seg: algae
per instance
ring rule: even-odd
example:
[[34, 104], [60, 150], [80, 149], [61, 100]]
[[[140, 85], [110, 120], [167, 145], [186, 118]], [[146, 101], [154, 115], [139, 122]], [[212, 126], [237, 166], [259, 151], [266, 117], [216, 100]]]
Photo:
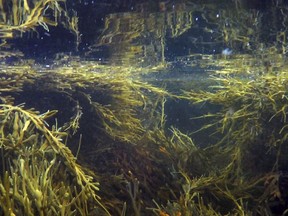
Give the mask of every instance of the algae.
[[[273, 40], [262, 34], [264, 21], [260, 12], [253, 10], [243, 10], [237, 0], [232, 11], [218, 10], [220, 17], [211, 12], [214, 4], [205, 4], [203, 8], [184, 0], [176, 11], [169, 11], [172, 5], [161, 5], [167, 8], [167, 25], [159, 31], [154, 12], [146, 26], [161, 42], [160, 57], [156, 63], [144, 68], [137, 65], [105, 65], [73, 55], [59, 57], [47, 67], [26, 59], [9, 64], [1, 64], [0, 77], [0, 144], [2, 157], [0, 169], [0, 213], [6, 215], [70, 215], [194, 215], [274, 215], [287, 213], [287, 119], [287, 72], [285, 31], [274, 26]], [[201, 45], [209, 47], [214, 43], [222, 43], [232, 49], [234, 53], [228, 55], [224, 53], [212, 54], [190, 53], [187, 57], [191, 69], [196, 65], [202, 69], [209, 68], [209, 78], [202, 87], [189, 85], [175, 91], [167, 83], [173, 84], [172, 80], [159, 84], [144, 77], [171, 71], [170, 62], [166, 62], [164, 49], [166, 45], [164, 30], [170, 32], [169, 38], [181, 37], [196, 25], [192, 20], [194, 13], [201, 13], [206, 26], [197, 30], [215, 35], [212, 41], [192, 41], [196, 47]], [[49, 25], [57, 25], [60, 11], [69, 17], [58, 1], [23, 1], [15, 8], [16, 3], [5, 5], [3, 0], [0, 5], [3, 23], [2, 38], [11, 38], [13, 30], [26, 31], [23, 26], [32, 29], [39, 25], [47, 29]], [[121, 17], [108, 16], [104, 33], [99, 39], [101, 43], [113, 42], [114, 36], [122, 37], [125, 43], [132, 44], [130, 52], [122, 54], [132, 58], [143, 44], [133, 44], [143, 30], [138, 22], [132, 26], [127, 36], [122, 32]], [[187, 116], [197, 130], [183, 131], [173, 125], [168, 125], [168, 104], [186, 101], [192, 111], [196, 109], [203, 114]], [[77, 18], [72, 16], [70, 25], [67, 29], [77, 32]], [[46, 7], [54, 12], [53, 21], [45, 18]], [[270, 10], [285, 11], [287, 7], [277, 4]], [[130, 14], [128, 21], [140, 16], [139, 23], [145, 19], [138, 14]], [[285, 24], [286, 16], [283, 12], [281, 25]], [[115, 47], [122, 51], [122, 45], [116, 43]], [[5, 51], [3, 56], [12, 56], [11, 52]], [[196, 136], [205, 137], [200, 144]], [[116, 26], [113, 31], [113, 22], [115, 17]]]

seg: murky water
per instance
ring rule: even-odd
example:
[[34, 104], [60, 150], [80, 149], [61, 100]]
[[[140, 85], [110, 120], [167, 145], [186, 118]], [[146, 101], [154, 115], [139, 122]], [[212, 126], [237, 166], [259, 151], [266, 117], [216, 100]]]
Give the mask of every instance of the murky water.
[[0, 215], [53, 215], [57, 214], [68, 215], [158, 215], [162, 216], [183, 215], [286, 215], [288, 210], [287, 175], [288, 132], [287, 115], [288, 100], [287, 49], [288, 4], [283, 0], [264, 1], [232, 0], [211, 1], [175, 0], [134, 1], [126, 0], [93, 0], [62, 1], [21, 0], [15, 1], [0, 1], [0, 37], [2, 43], [0, 49], [0, 145], [2, 157], [0, 172]]

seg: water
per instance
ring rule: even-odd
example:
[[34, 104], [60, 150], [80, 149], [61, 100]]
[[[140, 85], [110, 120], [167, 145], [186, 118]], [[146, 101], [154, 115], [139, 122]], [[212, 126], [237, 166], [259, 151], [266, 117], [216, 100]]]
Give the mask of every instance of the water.
[[287, 2], [282, 0], [264, 1], [195, 1], [189, 0], [169, 1], [135, 1], [123, 0], [81, 1], [51, 2], [43, 7], [35, 24], [25, 23], [34, 6], [41, 0], [18, 2], [18, 9], [5, 2], [0, 4], [0, 35], [2, 44], [0, 53], [1, 147], [0, 215], [54, 215], [58, 213], [76, 215], [279, 215], [286, 215], [288, 210], [287, 127], [287, 88], [288, 84], [287, 67]]

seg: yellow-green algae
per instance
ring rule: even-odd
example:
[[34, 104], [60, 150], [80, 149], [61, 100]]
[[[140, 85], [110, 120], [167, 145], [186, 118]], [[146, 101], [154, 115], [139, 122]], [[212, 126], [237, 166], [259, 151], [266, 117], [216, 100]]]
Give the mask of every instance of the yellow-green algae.
[[[219, 40], [234, 49], [242, 47], [244, 55], [236, 54], [230, 56], [197, 54], [198, 65], [204, 67], [215, 66], [215, 72], [211, 73], [210, 87], [200, 89], [185, 89], [181, 95], [173, 95], [166, 90], [143, 81], [141, 74], [150, 72], [154, 70], [141, 68], [106, 66], [76, 58], [70, 58], [67, 65], [57, 64], [45, 69], [26, 60], [13, 65], [1, 65], [0, 97], [1, 101], [0, 117], [1, 149], [2, 158], [1, 165], [0, 200], [1, 215], [60, 215], [158, 215], [162, 216], [183, 215], [272, 215], [276, 208], [281, 209], [281, 214], [287, 214], [287, 175], [285, 168], [287, 164], [287, 125], [286, 121], [287, 97], [287, 66], [285, 60], [286, 47], [285, 32], [275, 32], [275, 43], [259, 42], [261, 29], [259, 13], [238, 11], [240, 5], [235, 3], [237, 9], [231, 13], [225, 13], [217, 23]], [[22, 1], [18, 10], [15, 6], [20, 3], [13, 0], [13, 7], [1, 13], [3, 23], [1, 29], [1, 38], [11, 38], [14, 30], [25, 31], [41, 24], [44, 28], [57, 23], [43, 18], [43, 12], [47, 5], [59, 12], [59, 1]], [[191, 119], [191, 124], [200, 118], [205, 120], [199, 130], [186, 134], [174, 127], [166, 127], [166, 100], [186, 100], [201, 107], [217, 105], [215, 109]], [[213, 139], [208, 143], [197, 143], [192, 139], [195, 134], [207, 135], [207, 130]], [[204, 13], [205, 19], [215, 23], [215, 19]], [[76, 18], [67, 29], [76, 29]], [[53, 97], [63, 99], [61, 104], [53, 100]], [[4, 57], [14, 55], [7, 51], [3, 53]], [[7, 9], [2, 1], [0, 5], [1, 10]], [[165, 59], [161, 58], [161, 66], [166, 66]], [[188, 20], [186, 27], [193, 24]], [[175, 36], [183, 33], [177, 30]], [[34, 20], [32, 11], [37, 14]], [[14, 16], [7, 17], [8, 12]], [[42, 111], [41, 115], [35, 108]], [[229, 19], [229, 25], [224, 24]]]
[[78, 25], [78, 18], [75, 16], [69, 16], [66, 10], [65, 5], [66, 0], [10, 0], [6, 1], [2, 0], [0, 2], [0, 39], [6, 39], [13, 38], [21, 35], [25, 32], [32, 31], [36, 31], [37, 26], [41, 26], [47, 31], [49, 31], [49, 26], [56, 26], [60, 23], [63, 25], [77, 36], [77, 42], [79, 38]]
[[[206, 90], [185, 91], [183, 95], [177, 96], [170, 94], [165, 90], [142, 81], [137, 69], [106, 66], [98, 65], [94, 62], [76, 60], [69, 65], [56, 67], [52, 69], [34, 68], [30, 66], [9, 66], [9, 76], [2, 70], [2, 83], [1, 100], [6, 103], [2, 105], [2, 150], [3, 154], [2, 189], [2, 205], [6, 204], [9, 197], [10, 207], [2, 209], [7, 212], [16, 213], [21, 212], [50, 214], [61, 209], [66, 214], [92, 214], [103, 210], [102, 205], [112, 214], [131, 214], [139, 215], [146, 211], [158, 215], [189, 215], [193, 214], [212, 215], [245, 215], [254, 214], [271, 215], [270, 202], [276, 201], [281, 205], [281, 200], [285, 193], [281, 187], [286, 176], [281, 171], [287, 162], [286, 157], [286, 88], [287, 76], [283, 65], [283, 72], [273, 73], [265, 72], [254, 75], [253, 80], [242, 74], [217, 71], [211, 78], [215, 85]], [[198, 133], [202, 133], [208, 128], [213, 128], [218, 141], [201, 148], [187, 135], [173, 127], [168, 130], [165, 126], [165, 101], [176, 98], [199, 103], [216, 104], [220, 106], [217, 112], [203, 115], [201, 118], [209, 119]], [[30, 106], [35, 106], [48, 98], [40, 98], [34, 103], [19, 107], [11, 104], [25, 102], [32, 91], [47, 95], [61, 94], [63, 98], [73, 102], [71, 107], [58, 107], [58, 112], [68, 112], [70, 116], [63, 125], [56, 124], [61, 121], [61, 116], [57, 117], [58, 121], [49, 121], [56, 113], [51, 111], [41, 115], [26, 109]], [[44, 207], [48, 201], [43, 201], [49, 197], [51, 209]], [[41, 202], [34, 199], [37, 194], [44, 197]], [[56, 126], [47, 126], [44, 120], [49, 116], [48, 121]], [[78, 163], [68, 147], [77, 155]], [[35, 182], [34, 188], [26, 182]]]

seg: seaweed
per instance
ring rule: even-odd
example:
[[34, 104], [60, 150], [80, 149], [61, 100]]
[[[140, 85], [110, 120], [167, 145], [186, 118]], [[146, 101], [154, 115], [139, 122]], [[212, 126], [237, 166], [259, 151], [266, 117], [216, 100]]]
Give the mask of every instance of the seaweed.
[[[25, 59], [10, 65], [2, 64], [0, 72], [0, 146], [2, 158], [0, 165], [0, 213], [6, 215], [70, 215], [192, 215], [270, 215], [287, 213], [287, 157], [287, 65], [285, 60], [286, 44], [284, 31], [277, 31], [272, 43], [261, 42], [261, 14], [250, 11], [234, 10], [238, 13], [224, 13], [221, 8], [221, 18], [203, 12], [202, 17], [207, 27], [200, 31], [214, 32], [213, 28], [218, 28], [214, 40], [241, 52], [217, 54], [213, 55], [196, 53], [188, 56], [197, 61], [196, 65], [201, 68], [213, 68], [203, 86], [186, 85], [185, 89], [177, 89], [177, 95], [171, 93], [171, 87], [155, 81], [147, 82], [149, 75], [166, 72], [158, 69], [170, 69], [165, 59], [164, 27], [159, 31], [154, 26], [151, 31], [157, 39], [161, 58], [155, 60], [161, 65], [144, 68], [129, 65], [115, 66], [103, 65], [72, 55], [57, 59], [46, 67]], [[0, 30], [3, 38], [11, 38], [14, 30], [22, 32], [40, 25], [48, 31], [48, 25], [57, 25], [61, 14], [68, 18], [68, 29], [79, 35], [76, 17], [69, 17], [61, 5], [64, 1], [13, 1], [11, 5], [1, 1], [3, 26]], [[167, 125], [167, 107], [182, 100], [200, 115], [191, 114], [190, 122], [196, 127], [200, 119], [201, 123], [196, 131], [183, 131], [171, 124]], [[172, 39], [184, 35], [194, 24], [192, 20], [196, 5], [192, 4], [185, 9], [167, 15]], [[129, 42], [139, 37], [141, 25], [135, 23], [136, 33], [132, 28], [127, 36], [123, 33], [120, 25], [109, 35], [112, 20], [119, 21], [116, 15], [108, 17], [104, 32], [100, 39], [100, 46], [118, 34]], [[142, 44], [136, 43], [123, 57], [134, 58]], [[157, 22], [152, 15], [150, 23]], [[140, 14], [133, 14], [128, 19], [134, 18]], [[199, 141], [196, 136], [207, 137]], [[195, 41], [194, 46], [203, 43]], [[97, 48], [97, 43], [92, 50]]]
[[88, 208], [90, 202], [94, 202], [103, 209], [98, 211], [107, 211], [100, 202], [100, 198], [97, 194], [98, 189], [98, 182], [94, 180], [92, 176], [84, 172], [81, 166], [76, 163], [76, 159], [68, 148], [61, 141], [66, 134], [57, 130], [50, 131], [45, 125], [45, 119], [53, 115], [54, 111], [47, 112], [43, 114], [38, 114], [30, 110], [25, 110], [20, 106], [2, 105], [1, 106], [1, 149], [2, 159], [1, 168], [1, 181], [0, 185], [1, 191], [1, 212], [7, 215], [51, 215], [61, 213], [61, 215], [73, 215], [77, 214], [86, 215], [92, 210]]
[[0, 38], [4, 39], [2, 45], [6, 43], [6, 39], [10, 39], [18, 37], [22, 37], [25, 32], [33, 31], [37, 32], [37, 27], [40, 26], [46, 31], [49, 32], [49, 26], [56, 26], [61, 24], [75, 35], [77, 45], [79, 44], [80, 38], [78, 28], [78, 18], [75, 14], [69, 15], [65, 7], [66, 0], [11, 0], [7, 1], [0, 1]]

